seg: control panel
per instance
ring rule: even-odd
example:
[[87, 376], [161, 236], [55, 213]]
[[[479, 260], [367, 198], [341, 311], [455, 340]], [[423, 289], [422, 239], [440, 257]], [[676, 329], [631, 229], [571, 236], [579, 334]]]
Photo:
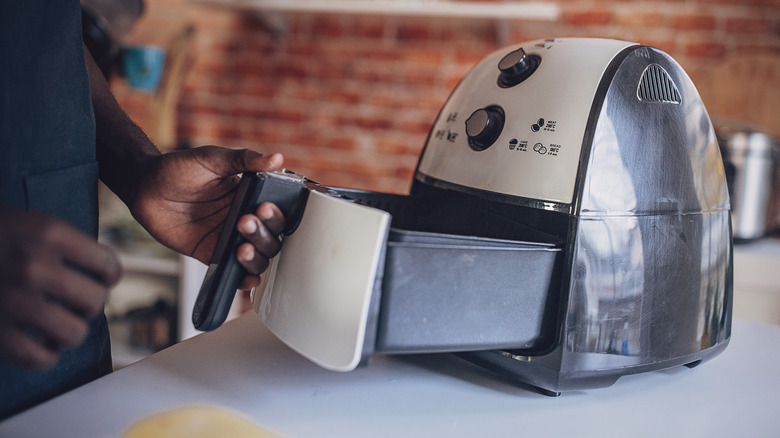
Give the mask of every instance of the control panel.
[[421, 175], [469, 188], [544, 201], [572, 204], [581, 151], [587, 127], [588, 119], [600, 83], [606, 69], [618, 53], [634, 44], [621, 41], [580, 39], [557, 39], [532, 41], [494, 52], [471, 70], [453, 92], [434, 125], [417, 169]]

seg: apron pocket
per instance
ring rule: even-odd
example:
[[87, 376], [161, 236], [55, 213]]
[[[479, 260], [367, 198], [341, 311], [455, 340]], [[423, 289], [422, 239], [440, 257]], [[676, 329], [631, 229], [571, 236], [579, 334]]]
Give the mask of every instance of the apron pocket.
[[28, 210], [52, 215], [70, 224], [83, 232], [93, 236], [97, 236], [98, 222], [97, 184], [99, 168], [97, 161], [45, 173], [25, 176], [24, 181]]

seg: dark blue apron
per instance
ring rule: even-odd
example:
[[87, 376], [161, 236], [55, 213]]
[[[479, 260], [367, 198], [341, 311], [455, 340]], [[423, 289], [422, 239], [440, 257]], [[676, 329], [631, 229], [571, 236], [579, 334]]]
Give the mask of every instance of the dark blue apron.
[[[92, 236], [97, 236], [97, 189], [98, 167], [95, 148], [95, 126], [81, 36], [80, 4], [78, 0], [0, 0], [0, 204], [51, 214]], [[26, 371], [0, 360], [0, 419], [90, 381], [111, 371], [110, 347], [105, 315], [92, 320], [88, 340], [77, 349], [64, 352], [55, 368], [46, 372]]]

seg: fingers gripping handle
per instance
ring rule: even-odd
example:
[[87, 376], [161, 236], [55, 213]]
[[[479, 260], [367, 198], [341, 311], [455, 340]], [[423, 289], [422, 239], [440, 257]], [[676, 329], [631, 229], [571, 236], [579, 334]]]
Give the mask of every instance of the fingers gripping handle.
[[281, 172], [248, 172], [243, 175], [224, 225], [194, 306], [192, 318], [195, 329], [206, 331], [215, 329], [225, 321], [239, 285], [246, 271], [236, 258], [237, 247], [245, 240], [237, 229], [237, 220], [245, 214], [254, 214], [259, 205], [265, 202], [271, 202], [277, 205], [286, 218], [287, 227], [284, 231], [287, 235], [294, 230], [300, 218], [308, 193], [302, 176], [293, 173]]

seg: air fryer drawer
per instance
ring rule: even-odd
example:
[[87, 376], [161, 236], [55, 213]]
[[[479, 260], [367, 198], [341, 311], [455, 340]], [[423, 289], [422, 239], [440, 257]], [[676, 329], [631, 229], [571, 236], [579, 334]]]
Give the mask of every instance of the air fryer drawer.
[[554, 321], [549, 320], [557, 303], [556, 294], [560, 268], [561, 248], [550, 244], [513, 241], [391, 229], [387, 247], [376, 347], [377, 352], [402, 353], [479, 350], [509, 348], [514, 349], [536, 349], [546, 347], [554, 337]]
[[[513, 238], [475, 237], [464, 235], [472, 222], [480, 222], [482, 227], [500, 231], [503, 227], [480, 209], [470, 209], [477, 214], [447, 222], [457, 200], [432, 204], [413, 197], [352, 191], [350, 197], [334, 196], [332, 191], [310, 190], [295, 231], [284, 237], [282, 249], [265, 273], [259, 299], [254, 299], [254, 307], [265, 324], [290, 347], [321, 366], [335, 371], [348, 371], [365, 362], [375, 353], [429, 353], [503, 349], [542, 350], [551, 346], [555, 337], [561, 257], [561, 245]], [[448, 230], [431, 232], [429, 228], [441, 226]]]

